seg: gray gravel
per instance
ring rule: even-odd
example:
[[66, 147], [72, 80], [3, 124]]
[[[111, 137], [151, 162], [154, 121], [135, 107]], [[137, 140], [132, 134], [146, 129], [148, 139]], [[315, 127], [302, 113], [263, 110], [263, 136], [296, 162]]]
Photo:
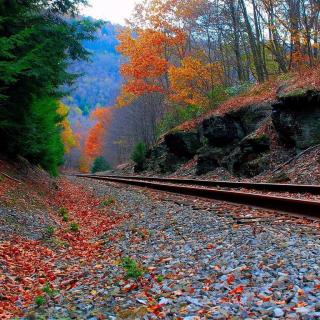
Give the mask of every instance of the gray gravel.
[[48, 226], [56, 226], [55, 220], [51, 219], [49, 214], [44, 213], [45, 209], [40, 210], [26, 211], [20, 211], [16, 209], [0, 207], [0, 240], [6, 240], [10, 237], [18, 235], [27, 239], [32, 240], [38, 240], [43, 239], [46, 235]]
[[[112, 231], [104, 236], [106, 250], [110, 250], [110, 260], [101, 262], [94, 272], [96, 285], [86, 284], [85, 273], [79, 285], [60, 294], [59, 298], [44, 308], [29, 312], [29, 318], [46, 319], [183, 319], [187, 320], [206, 319], [320, 319], [320, 239], [318, 230], [314, 230], [314, 225], [309, 226], [296, 224], [291, 221], [264, 220], [254, 223], [236, 224], [225, 205], [218, 202], [209, 203], [206, 209], [197, 209], [193, 202], [188, 199], [184, 202], [178, 197], [158, 198], [158, 193], [130, 187], [82, 179], [75, 180], [100, 196], [115, 197], [120, 214], [129, 213], [131, 217], [119, 228]], [[145, 271], [141, 280], [125, 279], [125, 271], [118, 261], [126, 256], [138, 262]], [[241, 206], [232, 206], [235, 211], [249, 210]]]

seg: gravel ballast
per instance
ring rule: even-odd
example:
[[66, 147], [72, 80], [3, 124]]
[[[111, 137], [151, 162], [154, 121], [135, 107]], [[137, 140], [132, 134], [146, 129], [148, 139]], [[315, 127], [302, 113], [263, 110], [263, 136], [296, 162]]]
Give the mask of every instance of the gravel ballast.
[[[48, 306], [35, 309], [29, 312], [29, 318], [60, 319], [183, 319], [187, 320], [206, 319], [320, 319], [320, 231], [315, 227], [318, 223], [302, 224], [296, 223], [291, 219], [269, 217], [245, 223], [236, 223], [234, 215], [238, 213], [245, 214], [256, 213], [254, 209], [214, 201], [206, 202], [117, 184], [77, 178], [69, 178], [74, 182], [82, 185], [100, 197], [111, 197], [115, 199], [117, 211], [115, 214], [129, 214], [129, 218], [119, 227], [111, 231], [103, 237], [106, 252], [110, 252], [110, 258], [94, 266], [84, 264], [82, 277], [77, 285], [50, 302]], [[129, 278], [122, 261], [126, 258], [135, 262], [142, 275], [139, 279]], [[94, 286], [91, 281], [86, 282], [86, 269], [93, 268]]]

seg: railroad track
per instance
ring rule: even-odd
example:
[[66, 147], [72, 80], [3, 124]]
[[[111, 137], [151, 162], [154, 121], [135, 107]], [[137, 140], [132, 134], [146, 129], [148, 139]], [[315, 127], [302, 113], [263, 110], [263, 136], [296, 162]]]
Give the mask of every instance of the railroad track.
[[246, 191], [224, 190], [219, 188], [244, 188], [254, 190], [259, 190], [279, 192], [304, 193], [320, 194], [320, 186], [310, 185], [277, 184], [263, 183], [232, 182], [220, 181], [199, 180], [171, 178], [159, 178], [132, 176], [89, 175], [77, 174], [78, 177], [114, 182], [138, 186], [163, 191], [198, 197], [223, 201], [234, 203], [247, 205], [289, 213], [320, 218], [320, 201], [312, 200], [299, 199], [280, 196], [259, 194]]

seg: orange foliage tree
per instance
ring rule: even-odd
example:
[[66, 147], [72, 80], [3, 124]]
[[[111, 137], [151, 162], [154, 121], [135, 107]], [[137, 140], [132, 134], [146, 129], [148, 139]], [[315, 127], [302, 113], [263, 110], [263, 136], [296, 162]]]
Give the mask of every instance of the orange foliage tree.
[[103, 151], [103, 147], [106, 136], [108, 131], [112, 116], [112, 108], [98, 108], [91, 112], [90, 118], [96, 122], [93, 126], [89, 131], [85, 140], [83, 153], [80, 159], [80, 172], [88, 172], [91, 163], [93, 159], [101, 155]]
[[181, 67], [171, 66], [169, 70], [169, 77], [171, 85], [171, 93], [169, 97], [171, 101], [180, 105], [196, 105], [206, 108], [210, 107], [211, 101], [209, 97], [209, 93], [213, 88], [214, 85], [221, 83], [222, 73], [222, 69], [219, 63], [205, 63], [200, 58], [191, 56], [184, 58], [181, 62]]
[[[200, 6], [204, 4], [204, 0], [149, 0], [137, 5], [129, 23], [130, 27], [124, 30], [118, 37], [120, 43], [117, 49], [128, 61], [121, 67], [121, 73], [125, 80], [121, 93], [118, 98], [117, 105], [121, 107], [128, 105], [141, 95], [156, 92], [161, 92], [167, 97], [171, 92], [171, 101], [196, 104], [207, 106], [209, 102], [205, 96], [216, 82], [220, 71], [215, 63], [205, 61], [204, 50], [202, 59], [197, 58], [199, 51], [191, 46], [190, 41], [194, 21], [200, 13]], [[197, 87], [190, 82], [201, 84], [192, 97], [188, 98], [190, 94], [189, 90]], [[194, 61], [196, 66], [191, 66]]]
[[164, 94], [168, 92], [169, 88], [168, 72], [170, 64], [169, 62], [171, 54], [176, 46], [183, 43], [185, 39], [184, 35], [180, 32], [170, 33], [170, 34], [152, 29], [140, 29], [132, 30], [127, 27], [118, 37], [120, 43], [117, 49], [128, 61], [121, 66], [121, 73], [125, 80], [121, 93], [117, 101], [117, 106], [121, 107], [129, 104], [138, 97], [148, 93], [160, 92]]
[[164, 52], [165, 46], [168, 41], [166, 34], [151, 30], [138, 30], [134, 36], [130, 29], [125, 29], [119, 36], [120, 45], [118, 47], [118, 51], [124, 56], [128, 58], [128, 63], [125, 63], [121, 68], [121, 73], [127, 81], [124, 85], [123, 91], [138, 96], [148, 92], [160, 92], [165, 90], [165, 84], [162, 77], [168, 70], [168, 63], [165, 57]]

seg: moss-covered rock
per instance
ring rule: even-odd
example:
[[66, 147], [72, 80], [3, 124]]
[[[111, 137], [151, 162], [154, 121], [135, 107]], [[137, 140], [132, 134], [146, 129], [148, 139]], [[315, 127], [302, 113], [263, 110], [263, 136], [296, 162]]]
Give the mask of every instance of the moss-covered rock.
[[320, 93], [313, 91], [298, 90], [287, 94], [280, 94], [277, 103], [265, 103], [250, 105], [223, 115], [215, 115], [205, 119], [199, 124], [198, 128], [186, 132], [174, 131], [167, 134], [148, 154], [144, 167], [146, 169], [161, 173], [170, 173], [176, 171], [178, 167], [197, 156], [197, 166], [196, 171], [199, 175], [207, 173], [221, 166], [229, 170], [232, 174], [243, 177], [252, 177], [270, 169], [270, 139], [265, 135], [257, 134], [259, 128], [272, 119], [273, 126], [283, 144], [292, 149], [293, 153], [320, 143]]
[[173, 172], [178, 168], [179, 164], [179, 162], [176, 156], [170, 152], [164, 140], [162, 142], [158, 144], [148, 152], [145, 161], [143, 165], [143, 169], [146, 170], [164, 174], [164, 173], [168, 173]]
[[198, 175], [202, 175], [207, 173], [221, 166], [222, 161], [226, 154], [232, 150], [232, 148], [222, 147], [208, 147], [203, 147], [200, 151], [199, 157], [198, 157], [197, 161], [196, 174]]

